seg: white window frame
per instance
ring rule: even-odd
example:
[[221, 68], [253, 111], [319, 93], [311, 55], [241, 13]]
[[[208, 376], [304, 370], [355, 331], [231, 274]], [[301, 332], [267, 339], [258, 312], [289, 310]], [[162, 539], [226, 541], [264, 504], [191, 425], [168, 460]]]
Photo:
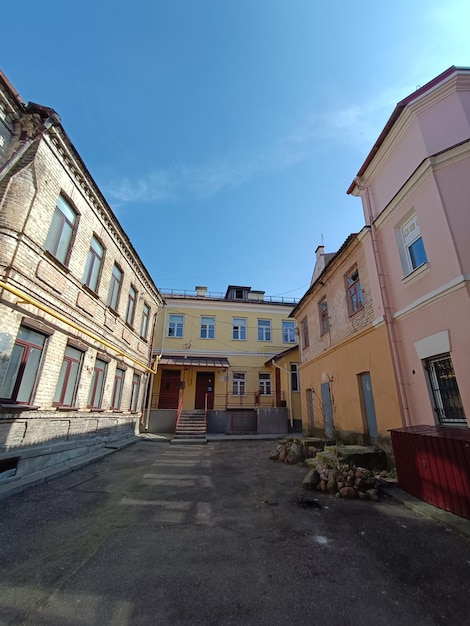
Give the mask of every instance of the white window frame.
[[168, 337], [177, 338], [183, 338], [184, 334], [184, 315], [178, 314], [170, 314], [169, 318], [168, 333]]
[[290, 363], [290, 375], [291, 391], [294, 392], [299, 392], [300, 390], [300, 383], [298, 367], [298, 363]]
[[237, 396], [242, 396], [246, 395], [246, 374], [239, 372], [232, 372], [232, 395]]
[[[410, 274], [427, 263], [427, 257], [421, 232], [418, 222], [416, 213], [407, 218], [405, 222], [399, 225], [398, 230], [398, 238], [399, 250], [403, 271], [405, 276]], [[411, 250], [416, 244], [421, 245], [424, 259], [417, 263]]]
[[243, 341], [247, 339], [247, 322], [246, 318], [237, 318], [233, 317], [232, 320], [232, 339], [238, 341]]
[[200, 331], [200, 339], [215, 339], [215, 316], [201, 316]]
[[272, 334], [271, 329], [271, 319], [258, 319], [258, 341], [270, 342]]
[[283, 343], [295, 343], [296, 339], [295, 328], [295, 322], [290, 320], [282, 320], [282, 339]]
[[260, 395], [265, 395], [272, 396], [271, 374], [268, 372], [259, 372], [259, 391]]

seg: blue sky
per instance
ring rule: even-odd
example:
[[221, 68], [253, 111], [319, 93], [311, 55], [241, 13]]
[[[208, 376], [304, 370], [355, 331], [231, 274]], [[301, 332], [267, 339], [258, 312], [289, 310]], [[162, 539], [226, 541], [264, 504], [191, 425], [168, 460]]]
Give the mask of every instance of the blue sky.
[[316, 247], [323, 242], [328, 253], [337, 250], [349, 234], [363, 227], [361, 202], [345, 193], [398, 101], [452, 65], [470, 66], [469, 0], [368, 0], [320, 2], [315, 0], [52, 0], [44, 5], [25, 0], [4, 20], [0, 45], [1, 68], [24, 99], [52, 107], [61, 116], [63, 125], [159, 288], [191, 289], [204, 284], [213, 292], [224, 292], [228, 284], [248, 285], [271, 296], [301, 297], [308, 287], [314, 264]]

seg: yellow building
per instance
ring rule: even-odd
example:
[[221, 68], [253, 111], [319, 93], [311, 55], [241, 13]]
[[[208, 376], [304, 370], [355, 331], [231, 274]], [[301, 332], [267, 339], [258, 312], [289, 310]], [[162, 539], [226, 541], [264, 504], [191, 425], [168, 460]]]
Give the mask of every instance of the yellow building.
[[402, 426], [396, 382], [386, 327], [374, 304], [371, 293], [371, 280], [367, 268], [373, 262], [369, 229], [365, 228], [358, 234], [350, 235], [336, 254], [324, 255], [323, 246], [317, 247], [317, 260], [310, 288], [291, 313], [299, 325], [301, 363], [299, 367], [302, 408], [302, 425], [304, 433], [342, 441], [346, 443], [374, 443], [389, 444], [388, 429]]
[[291, 300], [269, 298], [261, 291], [256, 291], [247, 286], [230, 285], [225, 294], [209, 294], [206, 287], [196, 287], [194, 292], [173, 292], [163, 294], [166, 304], [165, 313], [158, 316], [153, 351], [157, 367], [151, 397], [151, 404], [146, 426], [150, 432], [174, 432], [178, 412], [204, 412], [207, 417], [207, 432], [214, 433], [252, 432], [257, 433], [287, 433], [300, 419], [300, 412], [297, 371], [298, 356], [296, 323], [289, 315], [296, 303]]

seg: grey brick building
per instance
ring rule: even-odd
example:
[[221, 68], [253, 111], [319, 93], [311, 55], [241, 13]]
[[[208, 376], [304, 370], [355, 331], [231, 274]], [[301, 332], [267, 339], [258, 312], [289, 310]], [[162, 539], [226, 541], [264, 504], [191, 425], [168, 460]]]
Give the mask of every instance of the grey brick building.
[[84, 459], [96, 454], [106, 446], [115, 446], [131, 439], [146, 408], [148, 383], [152, 370], [151, 357], [152, 333], [163, 298], [63, 128], [59, 117], [53, 110], [33, 103], [24, 104], [6, 77], [0, 71], [0, 481], [14, 481], [41, 468], [49, 468], [68, 459]]

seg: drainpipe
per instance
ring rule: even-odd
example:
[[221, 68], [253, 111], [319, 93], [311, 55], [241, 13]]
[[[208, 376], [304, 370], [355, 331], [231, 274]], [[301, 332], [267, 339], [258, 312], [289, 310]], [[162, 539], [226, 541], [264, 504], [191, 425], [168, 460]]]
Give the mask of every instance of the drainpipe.
[[394, 372], [398, 385], [399, 398], [402, 420], [405, 426], [410, 426], [411, 422], [403, 377], [394, 324], [388, 297], [380, 251], [376, 228], [373, 220], [372, 203], [368, 186], [361, 185], [362, 181], [361, 176], [355, 179], [356, 184], [361, 191], [365, 191], [364, 197], [371, 235], [373, 254], [377, 273], [379, 280], [380, 290], [384, 312], [384, 319], [392, 354], [392, 361]]

